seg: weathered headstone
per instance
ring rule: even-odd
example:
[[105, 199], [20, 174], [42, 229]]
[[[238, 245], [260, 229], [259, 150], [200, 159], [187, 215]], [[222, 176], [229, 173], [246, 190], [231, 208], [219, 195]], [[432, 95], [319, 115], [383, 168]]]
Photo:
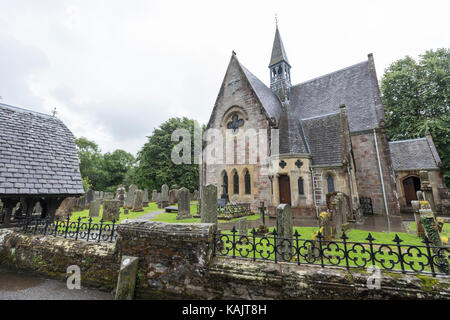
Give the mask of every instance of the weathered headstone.
[[164, 208], [168, 206], [169, 204], [169, 187], [165, 184], [163, 184], [161, 188], [161, 196], [160, 200], [161, 204], [161, 208]]
[[248, 231], [249, 225], [248, 221], [246, 217], [241, 217], [243, 218], [239, 218], [237, 222], [237, 230], [239, 235], [244, 236], [248, 235]]
[[198, 190], [194, 190], [193, 197], [193, 198], [195, 201], [199, 201], [199, 192]]
[[58, 208], [55, 213], [55, 217], [60, 219], [63, 218], [63, 219], [71, 216], [73, 210], [74, 198], [70, 197], [64, 199]]
[[105, 221], [119, 220], [120, 214], [120, 201], [118, 200], [104, 200], [103, 203], [103, 212], [102, 219]]
[[158, 194], [157, 190], [153, 190], [152, 192], [151, 199], [152, 202], [157, 202], [157, 194]]
[[90, 189], [89, 188], [85, 195], [86, 199], [86, 205], [88, 208], [90, 204], [93, 200], [94, 202], [94, 190]]
[[148, 189], [144, 189], [143, 192], [143, 207], [147, 207], [149, 206], [149, 202]]
[[189, 191], [188, 189], [183, 187], [178, 192], [178, 199], [179, 197], [178, 205], [178, 209], [177, 220], [185, 219], [187, 218], [191, 218], [190, 210]]
[[139, 212], [144, 211], [143, 208], [143, 191], [141, 190], [137, 190], [134, 197], [134, 201], [133, 206], [131, 211], [134, 212]]
[[436, 218], [436, 208], [433, 195], [432, 188], [429, 178], [429, 175], [427, 171], [423, 170], [422, 169], [419, 173], [420, 179], [420, 187], [422, 192], [425, 199], [429, 204], [433, 213], [434, 218]]
[[117, 192], [117, 198], [120, 202], [122, 207], [123, 205], [124, 207], [125, 195], [125, 189], [123, 185], [122, 184], [118, 187]]
[[169, 205], [172, 205], [177, 203], [178, 201], [178, 190], [176, 189], [171, 189], [169, 192]]
[[[416, 225], [416, 235], [421, 238], [423, 238], [425, 235], [425, 231], [424, 231], [420, 217], [420, 201], [415, 201], [414, 199], [411, 203], [413, 211], [415, 221]], [[420, 199], [419, 196], [418, 199]]]
[[90, 203], [89, 216], [90, 217], [98, 217], [100, 213], [100, 208], [101, 200], [95, 200]]
[[277, 245], [278, 247], [276, 251], [277, 259], [286, 261], [290, 261], [292, 254], [292, 247], [293, 225], [293, 219], [292, 212], [291, 208], [289, 204], [279, 204], [276, 210], [277, 226]]
[[217, 212], [217, 187], [214, 185], [208, 185], [202, 188], [201, 205], [201, 223], [216, 223], [216, 225], [218, 221]]
[[78, 203], [80, 210], [85, 210], [86, 208], [86, 200], [85, 196], [83, 196], [79, 198]]
[[137, 187], [135, 184], [131, 184], [129, 187], [127, 194], [126, 202], [125, 207], [129, 209], [133, 208], [134, 200], [135, 193], [137, 189]]
[[98, 191], [94, 191], [94, 199], [96, 200], [100, 199], [100, 192]]
[[339, 192], [334, 199], [332, 203], [332, 207], [333, 213], [332, 217], [333, 227], [333, 234], [339, 237], [341, 235], [343, 227], [347, 222], [347, 203], [345, 198], [343, 194]]
[[324, 240], [328, 241], [332, 240], [334, 236], [333, 231], [332, 218], [331, 214], [325, 211], [324, 211], [319, 214], [319, 225], [320, 229], [319, 229], [322, 235]]
[[100, 199], [104, 199], [104, 191], [100, 191], [99, 194]]

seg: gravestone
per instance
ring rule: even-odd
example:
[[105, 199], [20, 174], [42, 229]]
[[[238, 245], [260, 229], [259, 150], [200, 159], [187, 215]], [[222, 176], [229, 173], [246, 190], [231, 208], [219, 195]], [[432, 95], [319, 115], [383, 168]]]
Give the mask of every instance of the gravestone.
[[81, 210], [85, 210], [86, 206], [86, 201], [85, 196], [81, 196], [78, 201], [78, 205], [80, 210], [83, 211]]
[[74, 202], [74, 198], [70, 197], [64, 199], [56, 211], [55, 216], [57, 218], [64, 219], [71, 216], [73, 209]]
[[162, 208], [161, 193], [157, 193], [155, 197], [156, 202], [159, 209], [163, 209]]
[[343, 227], [345, 227], [347, 223], [347, 218], [348, 208], [346, 200], [343, 194], [339, 192], [336, 196], [332, 202], [332, 208], [333, 212], [332, 216], [333, 230], [333, 234], [336, 236], [340, 237], [341, 233], [342, 233]]
[[278, 259], [286, 261], [290, 261], [292, 250], [293, 223], [292, 211], [290, 205], [286, 204], [279, 204], [276, 210], [277, 228], [277, 244], [278, 248], [276, 254]]
[[248, 221], [246, 217], [241, 217], [243, 218], [239, 218], [237, 222], [237, 227], [238, 235], [244, 236], [248, 235], [248, 231], [249, 225]]
[[90, 189], [88, 189], [88, 191], [86, 193], [86, 205], [89, 206], [89, 205], [93, 200], [94, 202], [94, 190]]
[[102, 217], [103, 221], [106, 221], [119, 220], [120, 214], [120, 201], [118, 200], [106, 200], [106, 198], [103, 202], [103, 213]]
[[100, 199], [100, 192], [98, 191], [94, 191], [94, 200], [96, 200]]
[[176, 189], [171, 189], [169, 192], [169, 205], [173, 205], [177, 203], [178, 201], [178, 190]]
[[260, 201], [260, 207], [258, 209], [260, 210], [261, 220], [262, 225], [265, 226], [265, 210], [267, 209], [264, 205], [264, 201]]
[[169, 204], [169, 187], [165, 184], [163, 184], [161, 188], [161, 195], [160, 200], [161, 204], [161, 208], [164, 208], [168, 206]]
[[192, 217], [190, 211], [189, 191], [188, 189], [183, 187], [178, 192], [178, 209], [177, 220], [180, 220]]
[[211, 184], [206, 186], [202, 188], [201, 205], [201, 223], [213, 223], [217, 224], [218, 220], [217, 213], [217, 187]]
[[102, 199], [103, 201], [104, 197], [104, 191], [100, 191], [99, 194], [100, 199]]
[[432, 188], [429, 178], [429, 175], [427, 171], [423, 170], [422, 169], [419, 173], [420, 179], [420, 188], [423, 193], [424, 198], [429, 204], [433, 213], [434, 218], [436, 218], [436, 208], [433, 195]]
[[117, 198], [120, 202], [121, 206], [124, 206], [125, 196], [125, 189], [123, 185], [122, 184], [118, 187], [117, 192]]
[[332, 240], [334, 236], [333, 229], [332, 218], [331, 214], [325, 211], [324, 211], [319, 214], [319, 229], [322, 235], [324, 240], [328, 241]]
[[134, 200], [135, 193], [137, 189], [137, 187], [135, 184], [131, 184], [129, 187], [127, 194], [127, 197], [125, 203], [125, 207], [129, 209], [133, 208]]
[[194, 190], [193, 197], [193, 198], [195, 201], [199, 201], [199, 192], [198, 190]]
[[100, 208], [101, 200], [95, 200], [90, 203], [89, 216], [90, 217], [98, 217], [100, 213]]
[[129, 209], [124, 209], [124, 213], [125, 215], [129, 214]]
[[157, 194], [158, 194], [157, 190], [153, 190], [151, 196], [151, 201], [153, 202], [157, 202]]
[[143, 192], [143, 207], [147, 207], [149, 206], [149, 202], [148, 189], [144, 189]]
[[[425, 233], [420, 216], [420, 206], [421, 208], [420, 201], [418, 201], [412, 200], [411, 203], [413, 211], [415, 221], [416, 225], [416, 235], [421, 238], [425, 237]], [[418, 199], [421, 199], [421, 195], [419, 194], [417, 195]], [[419, 193], [420, 191], [416, 192]]]
[[134, 201], [133, 206], [131, 211], [134, 212], [139, 212], [144, 211], [143, 208], [143, 191], [141, 190], [137, 190], [134, 197]]

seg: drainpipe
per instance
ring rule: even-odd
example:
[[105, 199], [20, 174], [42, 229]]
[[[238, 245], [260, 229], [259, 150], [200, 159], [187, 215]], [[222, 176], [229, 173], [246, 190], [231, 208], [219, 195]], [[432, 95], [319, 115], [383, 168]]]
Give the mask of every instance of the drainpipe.
[[378, 164], [380, 177], [382, 188], [383, 195], [385, 208], [386, 212], [388, 226], [388, 230], [390, 233], [390, 227], [389, 212], [386, 197], [384, 182], [381, 166], [381, 164], [378, 146], [377, 139], [376, 131], [377, 130], [373, 129], [374, 139], [376, 149], [377, 157]]

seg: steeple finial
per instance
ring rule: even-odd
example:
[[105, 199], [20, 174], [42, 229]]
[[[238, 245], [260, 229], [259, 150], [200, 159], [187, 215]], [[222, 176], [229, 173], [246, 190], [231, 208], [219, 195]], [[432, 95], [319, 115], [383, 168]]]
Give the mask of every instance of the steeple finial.
[[275, 12], [275, 18], [276, 26], [278, 29], [278, 20], [277, 15]]

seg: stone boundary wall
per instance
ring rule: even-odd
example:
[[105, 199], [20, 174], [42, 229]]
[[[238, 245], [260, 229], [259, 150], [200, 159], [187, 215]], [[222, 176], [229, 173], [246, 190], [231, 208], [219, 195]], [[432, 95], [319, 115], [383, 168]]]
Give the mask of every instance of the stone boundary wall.
[[66, 239], [59, 237], [36, 235], [31, 235], [15, 232], [11, 229], [0, 229], [0, 265], [30, 271], [61, 280], [66, 281], [69, 275], [66, 273], [69, 266], [76, 265], [80, 267], [81, 275], [81, 285], [96, 288], [105, 291], [112, 291], [116, 286], [119, 267], [118, 255], [115, 249], [115, 243], [102, 243], [88, 242], [80, 240]]
[[0, 229], [0, 264], [33, 271], [63, 280], [67, 279], [66, 269], [70, 265], [79, 265], [81, 269], [81, 285], [112, 291], [116, 286], [120, 260], [122, 255], [139, 257], [136, 287], [136, 298], [141, 299], [450, 299], [450, 276], [433, 277], [424, 275], [382, 271], [381, 290], [367, 288], [367, 278], [373, 274], [361, 269], [349, 269], [280, 263], [213, 257], [214, 224], [190, 224], [184, 223], [170, 224], [135, 219], [117, 225], [117, 231], [120, 235], [116, 243], [96, 243], [59, 238], [49, 236], [25, 235], [10, 229]]

